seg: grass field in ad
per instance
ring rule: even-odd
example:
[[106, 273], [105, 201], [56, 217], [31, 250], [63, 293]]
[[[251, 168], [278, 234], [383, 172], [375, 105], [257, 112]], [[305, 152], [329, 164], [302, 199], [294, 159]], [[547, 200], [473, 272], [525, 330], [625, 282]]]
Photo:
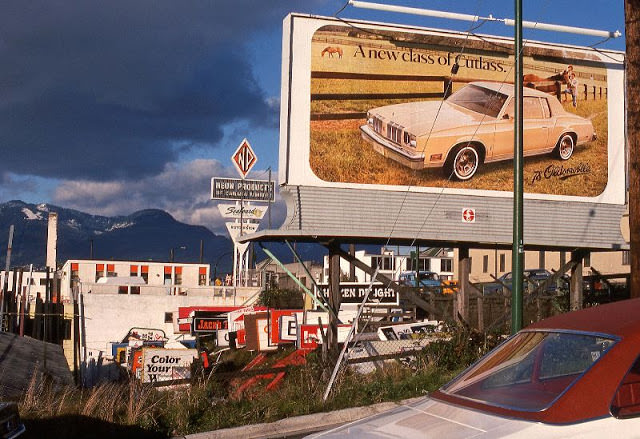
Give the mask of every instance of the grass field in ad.
[[[417, 171], [405, 167], [376, 153], [371, 146], [361, 139], [359, 127], [364, 124], [365, 119], [340, 121], [311, 121], [310, 158], [311, 169], [322, 180], [333, 182], [456, 188], [507, 191], [513, 190], [513, 160], [482, 165], [472, 180], [464, 182], [452, 181], [444, 176], [441, 168], [433, 168]], [[524, 158], [524, 192], [545, 194], [583, 196], [590, 197], [599, 195], [605, 189], [608, 179], [607, 140], [607, 100], [580, 101], [577, 110], [568, 102], [563, 103], [566, 110], [591, 119], [599, 139], [576, 148], [572, 157], [567, 161], [561, 161], [552, 154]], [[587, 173], [563, 179], [555, 177], [545, 178], [544, 171], [551, 166], [588, 169]], [[381, 104], [381, 102], [358, 101], [359, 108], [365, 110]], [[335, 108], [344, 110], [344, 101], [331, 101]], [[328, 112], [334, 112], [333, 108], [323, 108]], [[534, 177], [541, 173], [540, 180]], [[326, 107], [330, 102], [323, 102]], [[385, 101], [384, 106], [391, 102]]]

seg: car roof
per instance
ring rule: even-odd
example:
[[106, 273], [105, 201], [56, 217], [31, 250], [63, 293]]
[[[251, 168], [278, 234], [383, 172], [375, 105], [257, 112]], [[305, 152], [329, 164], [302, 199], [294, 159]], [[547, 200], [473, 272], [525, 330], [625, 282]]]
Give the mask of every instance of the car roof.
[[556, 329], [582, 331], [613, 335], [622, 337], [640, 334], [640, 298], [620, 301], [608, 304], [600, 305], [588, 308], [570, 313], [554, 316], [528, 326], [526, 329]]
[[[510, 96], [514, 94], [514, 85], [510, 83], [503, 82], [485, 81], [475, 81], [468, 84], [471, 85], [475, 85], [481, 87], [504, 94]], [[548, 93], [547, 93], [527, 87], [523, 87], [523, 96], [528, 96], [549, 97]]]
[[640, 349], [640, 298], [620, 301], [555, 316], [527, 326], [523, 331], [579, 331], [614, 336], [619, 340], [602, 359], [598, 361], [576, 381], [547, 409], [536, 412], [525, 412], [492, 406], [446, 394], [439, 390], [433, 393], [432, 397], [459, 405], [505, 416], [557, 424], [573, 423], [601, 417], [610, 416], [610, 407], [612, 399], [621, 381], [639, 355]]

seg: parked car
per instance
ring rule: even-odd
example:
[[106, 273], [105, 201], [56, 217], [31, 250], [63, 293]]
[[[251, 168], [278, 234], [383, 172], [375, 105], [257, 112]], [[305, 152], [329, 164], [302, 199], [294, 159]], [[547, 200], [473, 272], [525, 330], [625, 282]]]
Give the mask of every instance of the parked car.
[[407, 271], [400, 274], [398, 282], [402, 285], [412, 287], [440, 287], [442, 284], [440, 277], [437, 273], [430, 271], [417, 271], [417, 282], [416, 279], [416, 271]]
[[[443, 167], [445, 177], [464, 181], [472, 178], [483, 163], [513, 159], [514, 119], [514, 85], [487, 81], [470, 83], [443, 101], [424, 101], [396, 104], [371, 109], [367, 115], [367, 123], [361, 126], [362, 138], [372, 145], [375, 151], [412, 169], [420, 170], [433, 167]], [[532, 156], [554, 152], [560, 160], [569, 160], [577, 146], [596, 139], [596, 133], [590, 120], [566, 111], [555, 96], [526, 87], [523, 91], [524, 156]]]
[[25, 432], [25, 426], [21, 421], [16, 403], [12, 402], [0, 402], [0, 438], [5, 439], [11, 439], [16, 438]]
[[584, 438], [640, 438], [640, 307], [640, 299], [631, 299], [555, 316], [532, 325], [514, 335], [447, 384], [427, 397], [384, 413], [312, 436], [316, 438], [475, 438]]
[[[546, 281], [552, 275], [547, 269], [527, 269], [523, 271], [525, 277], [523, 280], [523, 290], [531, 290]], [[510, 288], [512, 284], [512, 273], [508, 272], [498, 278], [499, 282], [490, 283], [484, 285], [483, 290], [485, 295], [495, 294], [503, 291], [503, 284]], [[547, 292], [554, 292], [557, 288], [555, 284], [549, 284], [546, 289]]]

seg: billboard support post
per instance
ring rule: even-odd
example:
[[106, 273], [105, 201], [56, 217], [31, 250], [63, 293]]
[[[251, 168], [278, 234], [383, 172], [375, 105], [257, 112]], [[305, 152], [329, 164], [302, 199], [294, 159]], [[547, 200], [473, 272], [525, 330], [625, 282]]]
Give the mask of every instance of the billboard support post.
[[338, 352], [338, 347], [337, 326], [339, 322], [337, 316], [340, 309], [341, 296], [340, 291], [340, 256], [338, 252], [339, 247], [338, 243], [333, 242], [329, 244], [329, 304], [332, 311], [329, 315], [329, 323], [327, 331], [329, 357], [333, 359], [337, 358]]
[[514, 98], [515, 103], [514, 132], [514, 192], [513, 225], [512, 270], [513, 275], [512, 292], [512, 312], [511, 333], [514, 334], [522, 328], [523, 315], [523, 259], [524, 253], [523, 230], [523, 113], [523, 74], [522, 47], [523, 43], [522, 34], [522, 0], [515, 0], [515, 14], [516, 18], [515, 33], [515, 61]]
[[470, 250], [468, 246], [460, 246], [458, 253], [458, 278], [460, 287], [458, 291], [456, 299], [457, 309], [454, 310], [454, 318], [457, 320], [461, 319], [465, 322], [468, 322], [469, 318], [468, 306], [469, 304], [469, 299], [471, 288], [469, 283], [470, 263]]

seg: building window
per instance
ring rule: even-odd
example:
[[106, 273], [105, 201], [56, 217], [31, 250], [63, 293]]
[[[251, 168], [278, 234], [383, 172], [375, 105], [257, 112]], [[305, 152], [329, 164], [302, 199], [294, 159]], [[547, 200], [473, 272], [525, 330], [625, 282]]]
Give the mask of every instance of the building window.
[[395, 258], [392, 256], [373, 256], [372, 259], [372, 267], [378, 267], [382, 270], [389, 271], [393, 271], [395, 266], [394, 261], [395, 263]]
[[431, 271], [431, 258], [420, 258], [418, 261], [417, 267], [415, 258], [410, 258], [407, 262], [407, 269], [410, 271]]
[[200, 267], [199, 270], [199, 276], [198, 285], [201, 286], [205, 286], [207, 285], [206, 272], [206, 267]]
[[483, 273], [487, 273], [488, 271], [489, 259], [488, 255], [483, 255]]
[[164, 269], [164, 285], [171, 285], [172, 283], [172, 267], [168, 266], [165, 266]]
[[118, 294], [128, 294], [128, 287], [126, 286], [119, 286], [118, 289]]
[[130, 268], [130, 276], [133, 277], [137, 277], [138, 275], [138, 266], [136, 265], [131, 265]]
[[149, 266], [142, 265], [140, 268], [141, 268], [141, 276], [148, 285], [148, 276]]
[[104, 264], [96, 264], [95, 281], [96, 282], [102, 277], [104, 277]]
[[585, 267], [590, 267], [591, 265], [590, 252], [586, 252], [584, 256], [583, 263]]
[[130, 289], [130, 294], [134, 294], [139, 295], [140, 293], [140, 286], [131, 286]]
[[441, 272], [451, 272], [453, 271], [452, 264], [453, 266], [452, 259], [441, 259]]
[[165, 312], [164, 321], [166, 323], [173, 323], [173, 313], [171, 312]]
[[564, 273], [564, 267], [566, 263], [566, 253], [563, 251], [561, 251], [559, 256], [560, 258], [560, 271], [561, 269]]
[[175, 267], [175, 282], [174, 280], [175, 285], [181, 285], [182, 283], [182, 267]]
[[79, 280], [79, 264], [77, 263], [71, 263], [71, 267], [70, 280], [72, 290], [76, 288], [78, 286]]
[[538, 268], [545, 268], [546, 264], [546, 258], [545, 260], [546, 252], [544, 251], [539, 251], [539, 261]]
[[501, 272], [505, 272], [506, 270], [506, 255], [504, 254], [500, 254], [499, 259], [499, 271]]
[[629, 266], [631, 261], [630, 260], [630, 251], [626, 250], [624, 251], [622, 251], [622, 265]]
[[116, 274], [114, 264], [107, 264], [107, 277], [117, 277], [117, 272]]

